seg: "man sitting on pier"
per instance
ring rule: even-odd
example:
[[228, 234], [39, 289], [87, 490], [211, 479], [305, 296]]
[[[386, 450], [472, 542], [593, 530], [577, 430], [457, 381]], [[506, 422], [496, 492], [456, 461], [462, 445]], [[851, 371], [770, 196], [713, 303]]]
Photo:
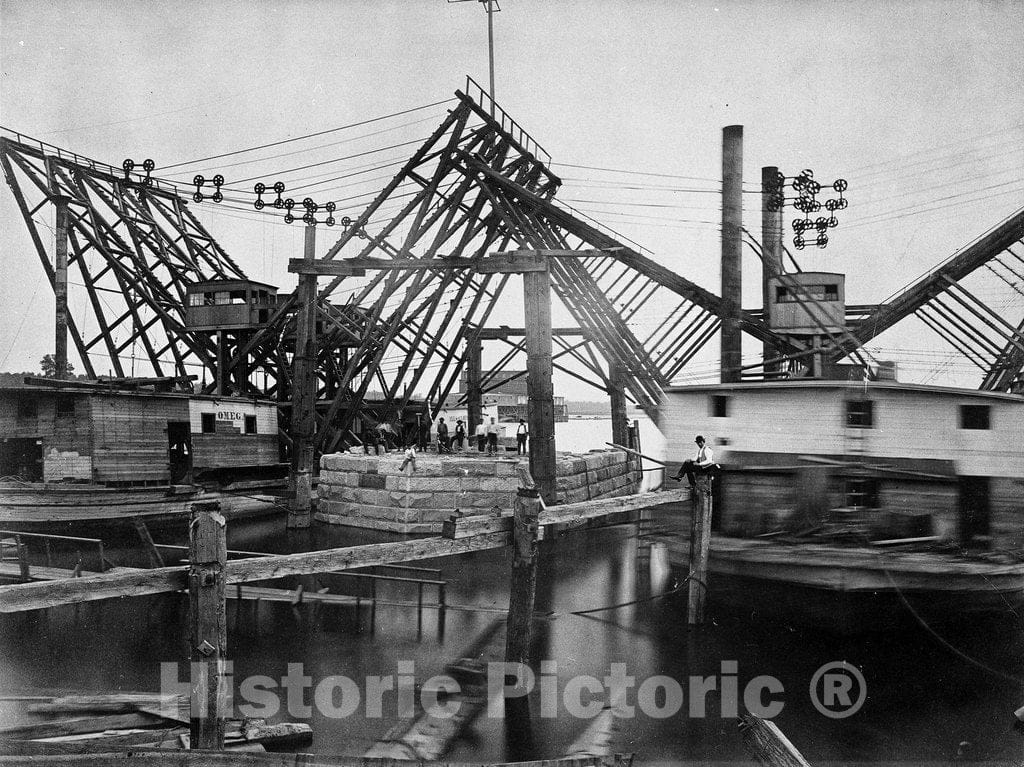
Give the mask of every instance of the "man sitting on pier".
[[685, 474], [691, 490], [696, 487], [695, 475], [709, 472], [714, 465], [714, 458], [712, 449], [706, 445], [703, 435], [696, 435], [695, 440], [698, 449], [694, 459], [688, 459], [684, 461], [678, 473], [673, 478], [680, 482]]

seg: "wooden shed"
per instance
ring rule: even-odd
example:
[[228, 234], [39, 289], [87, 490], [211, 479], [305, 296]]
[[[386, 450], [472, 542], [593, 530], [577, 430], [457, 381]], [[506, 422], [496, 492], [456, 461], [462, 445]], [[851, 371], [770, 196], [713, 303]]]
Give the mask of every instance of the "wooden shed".
[[30, 482], [75, 482], [117, 487], [182, 484], [206, 480], [282, 476], [285, 468], [280, 455], [276, 404], [259, 400], [174, 393], [22, 386], [0, 389], [0, 476], [17, 477]]

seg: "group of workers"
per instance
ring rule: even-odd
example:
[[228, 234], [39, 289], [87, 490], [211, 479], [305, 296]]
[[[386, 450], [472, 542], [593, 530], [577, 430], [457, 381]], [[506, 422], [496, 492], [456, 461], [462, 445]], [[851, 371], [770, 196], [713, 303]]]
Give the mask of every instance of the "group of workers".
[[[457, 419], [453, 430], [449, 427], [444, 417], [439, 417], [435, 427], [438, 453], [462, 452], [464, 448], [471, 449], [474, 437], [478, 452], [493, 456], [498, 455], [498, 440], [501, 428], [494, 416], [479, 422], [472, 436], [467, 433], [466, 423], [461, 419]], [[429, 419], [418, 415], [416, 421], [407, 423], [400, 435], [388, 422], [382, 422], [373, 429], [364, 431], [363, 447], [367, 453], [372, 446], [379, 454], [381, 446], [387, 451], [414, 446], [421, 452], [425, 452], [431, 440], [431, 423]], [[517, 454], [526, 455], [529, 430], [525, 420], [520, 419], [517, 428]]]

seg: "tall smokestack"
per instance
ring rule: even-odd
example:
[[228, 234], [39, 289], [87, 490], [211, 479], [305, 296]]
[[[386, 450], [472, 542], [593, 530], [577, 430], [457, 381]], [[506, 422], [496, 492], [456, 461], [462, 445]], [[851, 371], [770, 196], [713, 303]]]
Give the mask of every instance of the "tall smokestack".
[[723, 383], [741, 381], [742, 337], [741, 333], [742, 285], [741, 259], [742, 253], [742, 175], [743, 155], [742, 148], [743, 128], [739, 124], [723, 128], [722, 181], [722, 227], [721, 292], [723, 313], [721, 328], [721, 379]]

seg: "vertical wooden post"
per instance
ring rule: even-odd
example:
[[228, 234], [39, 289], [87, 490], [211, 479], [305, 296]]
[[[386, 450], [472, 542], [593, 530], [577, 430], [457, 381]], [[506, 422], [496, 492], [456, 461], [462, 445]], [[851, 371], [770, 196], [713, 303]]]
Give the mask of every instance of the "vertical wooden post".
[[476, 427], [482, 422], [482, 395], [481, 391], [482, 369], [482, 343], [477, 334], [471, 333], [466, 335], [466, 341], [467, 407], [467, 439], [474, 440]]
[[68, 198], [62, 196], [55, 198], [55, 230], [54, 274], [55, 312], [55, 341], [54, 350], [55, 376], [58, 380], [68, 378], [67, 369], [67, 348], [68, 314], [67, 298], [68, 280]]
[[[643, 489], [643, 464], [642, 445], [640, 433], [639, 421], [634, 419], [630, 428], [632, 436], [630, 447], [637, 452], [637, 455], [632, 457], [635, 459], [638, 485], [638, 491]], [[664, 484], [665, 474], [665, 470], [662, 466], [661, 473], [661, 484]]]
[[703, 623], [707, 588], [707, 564], [710, 545], [712, 508], [711, 477], [705, 474], [695, 476], [696, 485], [691, 518], [690, 543], [690, 557], [687, 610], [687, 620], [689, 625], [698, 625]]
[[[506, 641], [505, 662], [529, 666], [531, 633], [537, 583], [538, 519], [542, 503], [538, 490], [528, 472], [521, 468], [519, 472], [520, 483], [514, 503], [512, 569], [510, 587], [509, 609], [506, 626]], [[532, 727], [528, 700], [524, 690], [517, 686], [506, 676], [505, 720], [506, 738], [518, 745], [532, 744]], [[516, 681], [523, 679], [521, 674], [515, 674]], [[522, 758], [516, 750], [516, 759]]]
[[[769, 289], [769, 279], [782, 274], [782, 257], [783, 211], [781, 205], [771, 204], [779, 168], [772, 166], [764, 166], [762, 171], [762, 295], [763, 317], [765, 324], [770, 326], [769, 307], [771, 300]], [[776, 355], [776, 349], [767, 339], [763, 345], [764, 358], [768, 359]], [[769, 372], [766, 367], [765, 372]]]
[[[293, 439], [290, 483], [293, 493], [289, 508], [287, 528], [306, 528], [310, 526], [310, 516], [314, 454], [317, 343], [316, 324], [317, 278], [315, 274], [301, 274], [298, 279], [298, 292], [299, 312], [297, 316], [295, 350], [292, 381], [292, 405], [291, 430]], [[307, 225], [305, 229], [304, 258], [308, 263], [313, 261], [315, 250], [315, 225]]]
[[742, 198], [743, 126], [733, 125], [723, 128], [722, 176], [723, 180], [722, 197], [721, 291], [722, 301], [721, 334], [721, 382], [737, 382], [741, 379], [742, 351], [742, 279], [741, 275], [742, 239]]
[[22, 582], [28, 582], [31, 580], [30, 573], [30, 564], [28, 558], [28, 552], [27, 547], [24, 543], [21, 536], [17, 535], [15, 538], [17, 558], [19, 565], [20, 578]]
[[487, 14], [488, 22], [488, 42], [490, 86], [490, 114], [492, 118], [494, 117], [495, 99], [494, 35], [493, 30], [493, 15], [495, 11], [494, 4], [495, 0], [485, 0], [486, 4], [485, 10]]
[[225, 591], [225, 565], [227, 560], [226, 525], [217, 501], [192, 504], [189, 531], [190, 565], [188, 579], [192, 684], [190, 726], [191, 748], [223, 750], [227, 692], [224, 670], [226, 657], [227, 633]]
[[527, 664], [529, 660], [530, 631], [535, 599], [538, 541], [538, 520], [541, 504], [538, 488], [520, 474], [521, 483], [514, 501], [512, 569], [511, 577], [509, 610], [507, 622], [506, 647], [505, 658], [507, 662]]
[[610, 362], [608, 394], [609, 392], [612, 425], [612, 443], [629, 447], [629, 427], [625, 389], [625, 371], [620, 363]]
[[556, 459], [555, 452], [552, 368], [552, 340], [550, 278], [548, 268], [538, 271], [524, 271], [525, 332], [528, 374], [528, 402], [530, 471], [544, 502], [550, 505], [555, 503]]
[[217, 331], [216, 354], [216, 394], [220, 396], [224, 396], [228, 394], [228, 377], [227, 372], [228, 352], [227, 345], [228, 341], [226, 332], [222, 330]]

